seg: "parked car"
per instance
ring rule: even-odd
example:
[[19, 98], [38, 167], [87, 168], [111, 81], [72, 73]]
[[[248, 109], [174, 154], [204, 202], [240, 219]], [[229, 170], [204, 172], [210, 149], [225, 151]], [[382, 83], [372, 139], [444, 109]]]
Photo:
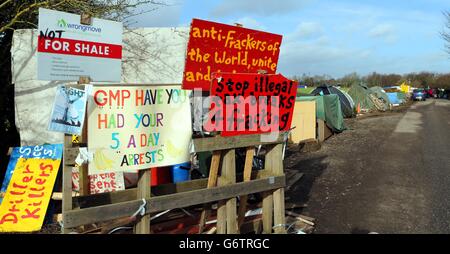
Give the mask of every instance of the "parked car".
[[426, 91], [422, 89], [414, 89], [413, 92], [412, 99], [416, 101], [416, 100], [425, 101], [426, 99]]
[[426, 90], [427, 96], [427, 97], [432, 98], [437, 98], [437, 94], [436, 89], [430, 88]]

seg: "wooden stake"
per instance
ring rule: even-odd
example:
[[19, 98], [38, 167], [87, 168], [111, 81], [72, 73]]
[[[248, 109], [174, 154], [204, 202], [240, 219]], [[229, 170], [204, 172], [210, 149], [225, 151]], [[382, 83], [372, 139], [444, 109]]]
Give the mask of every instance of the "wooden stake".
[[[263, 214], [263, 233], [266, 234], [270, 234], [272, 233], [273, 223], [273, 192], [268, 191], [270, 192], [267, 192], [263, 193], [263, 208], [262, 206]], [[274, 150], [273, 151], [273, 146], [268, 146], [267, 148], [268, 150], [265, 156], [265, 170], [270, 174], [274, 173], [273, 172], [273, 166], [272, 161]]]
[[[221, 155], [221, 151], [214, 151], [213, 154], [211, 162], [208, 181], [207, 186], [207, 188], [211, 188], [217, 186], [218, 172], [220, 164]], [[199, 233], [201, 233], [204, 231], [204, 227], [207, 219], [209, 217], [210, 211], [210, 204], [205, 204], [204, 209], [201, 214], [200, 218], [199, 227]]]
[[[151, 169], [147, 169], [149, 170], [140, 170], [139, 173], [138, 185], [137, 194], [137, 199], [141, 199], [145, 198], [146, 199], [150, 198], [151, 194]], [[146, 214], [140, 218], [140, 220], [135, 226], [134, 230], [136, 234], [150, 234], [150, 214]]]
[[[80, 166], [79, 171], [79, 181], [80, 195], [82, 196], [86, 196], [90, 194], [90, 186], [88, 170], [88, 164], [84, 164]], [[88, 143], [88, 135], [87, 130], [88, 130], [87, 126], [88, 114], [85, 114], [85, 117], [81, 135], [78, 139], [79, 143]], [[78, 84], [82, 86], [84, 89], [84, 85], [89, 84], [90, 82], [90, 78], [85, 76], [80, 76], [79, 79]]]
[[[72, 210], [72, 166], [70, 165], [66, 165], [68, 164], [67, 159], [65, 155], [63, 155], [62, 176], [62, 191], [63, 195], [62, 202], [62, 206], [63, 220], [65, 219], [64, 214], [68, 211]], [[72, 147], [72, 144], [71, 135], [65, 134], [64, 139], [64, 149]], [[65, 227], [63, 222], [62, 233], [65, 234], [72, 232], [69, 228]]]
[[[236, 183], [236, 178], [235, 155], [235, 151], [236, 150], [232, 149], [227, 151], [224, 155], [222, 166], [222, 176], [224, 177], [228, 184], [232, 184]], [[231, 198], [226, 201], [226, 225], [227, 229], [226, 230], [227, 234], [235, 234], [238, 232], [237, 217], [237, 212], [236, 208], [237, 208], [236, 198]]]
[[[274, 191], [273, 195], [274, 209], [274, 223], [275, 225], [274, 232], [278, 234], [282, 234], [286, 233], [286, 229], [285, 224], [286, 224], [285, 217], [285, 204], [284, 188], [281, 188]], [[272, 149], [271, 157], [272, 165], [272, 171], [274, 175], [278, 176], [283, 175], [283, 165], [282, 156], [283, 144], [276, 144]]]
[[[248, 147], [246, 151], [246, 155], [243, 176], [243, 181], [246, 182], [250, 181], [251, 179], [252, 168], [254, 155], [255, 155], [255, 151], [254, 147]], [[240, 197], [238, 224], [238, 228], [240, 229], [244, 221], [247, 206], [247, 202], [248, 196], [246, 195]]]

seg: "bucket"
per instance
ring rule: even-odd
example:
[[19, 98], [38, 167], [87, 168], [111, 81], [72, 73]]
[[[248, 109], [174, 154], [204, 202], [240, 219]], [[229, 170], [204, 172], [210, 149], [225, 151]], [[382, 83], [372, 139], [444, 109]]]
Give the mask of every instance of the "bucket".
[[155, 186], [165, 184], [171, 183], [171, 172], [169, 168], [165, 167], [159, 167], [157, 168], [151, 168], [151, 186]]
[[175, 183], [182, 182], [190, 180], [190, 172], [191, 166], [190, 162], [185, 163], [179, 164], [172, 166], [172, 182]]

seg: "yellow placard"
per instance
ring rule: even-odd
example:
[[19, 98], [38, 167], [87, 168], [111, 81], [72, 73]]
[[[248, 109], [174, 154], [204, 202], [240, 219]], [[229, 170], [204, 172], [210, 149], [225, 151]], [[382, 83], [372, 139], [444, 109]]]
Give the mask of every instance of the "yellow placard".
[[31, 232], [40, 230], [42, 226], [47, 209], [58, 172], [59, 167], [61, 160], [29, 158], [20, 158], [17, 162], [15, 169], [3, 200], [0, 207], [0, 232]]

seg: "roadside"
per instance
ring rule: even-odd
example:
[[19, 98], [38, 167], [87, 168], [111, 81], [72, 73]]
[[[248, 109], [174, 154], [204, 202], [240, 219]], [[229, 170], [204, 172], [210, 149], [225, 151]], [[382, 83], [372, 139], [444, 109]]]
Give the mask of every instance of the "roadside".
[[448, 125], [450, 120], [450, 101], [430, 100], [426, 102], [415, 103], [410, 108], [404, 107], [391, 112], [372, 115], [362, 118], [345, 120], [348, 130], [327, 140], [319, 151], [308, 153], [298, 153], [296, 147], [290, 147], [285, 162], [286, 172], [295, 171], [304, 173], [303, 178], [292, 187], [286, 196], [289, 202], [306, 203], [307, 207], [301, 212], [317, 219], [316, 233], [367, 233], [373, 231], [381, 233], [450, 233], [449, 223], [450, 219], [448, 199], [449, 194], [450, 172], [448, 154], [450, 150], [449, 143]]

